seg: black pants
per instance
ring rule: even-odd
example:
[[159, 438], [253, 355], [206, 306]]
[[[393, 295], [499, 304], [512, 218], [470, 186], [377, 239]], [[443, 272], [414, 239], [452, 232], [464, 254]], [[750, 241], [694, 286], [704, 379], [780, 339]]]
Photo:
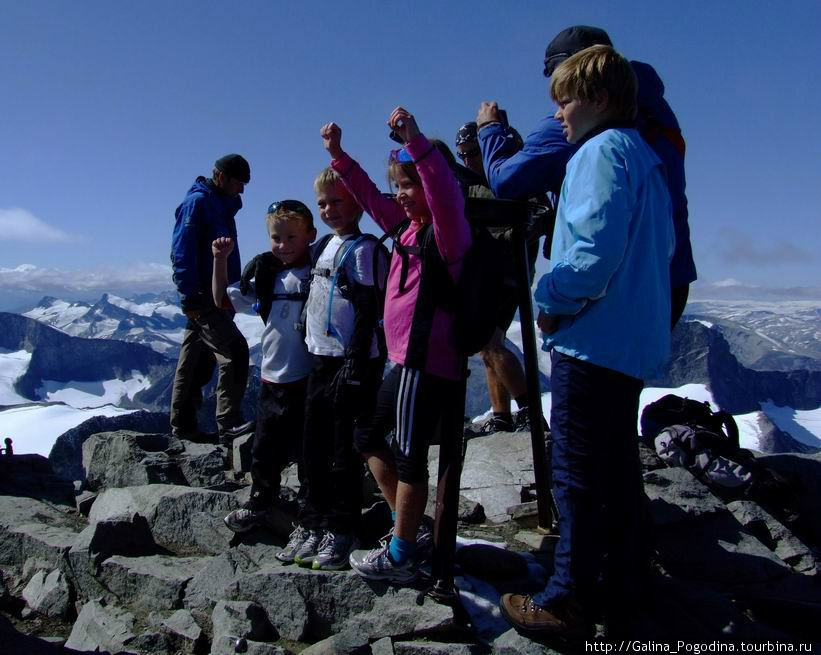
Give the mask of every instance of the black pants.
[[266, 510], [277, 498], [281, 482], [281, 472], [290, 462], [297, 461], [301, 495], [305, 492], [304, 469], [302, 459], [305, 401], [307, 385], [307, 378], [293, 383], [281, 384], [261, 383], [257, 406], [256, 427], [253, 444], [251, 465], [252, 487], [250, 507], [256, 510]]
[[344, 363], [344, 358], [315, 355], [308, 381], [305, 414], [303, 459], [308, 490], [300, 519], [303, 526], [312, 529], [325, 529], [350, 533], [358, 528], [361, 514], [363, 469], [364, 462], [354, 448], [354, 433], [369, 424], [374, 408], [376, 395], [385, 362], [380, 358], [370, 359], [364, 370], [360, 387], [346, 386], [340, 389], [335, 388], [334, 378]]

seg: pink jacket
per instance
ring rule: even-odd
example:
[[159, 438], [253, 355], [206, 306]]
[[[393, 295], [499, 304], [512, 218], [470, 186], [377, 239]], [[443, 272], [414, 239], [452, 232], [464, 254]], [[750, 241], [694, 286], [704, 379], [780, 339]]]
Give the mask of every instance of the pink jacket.
[[[464, 200], [459, 186], [443, 155], [420, 133], [405, 148], [415, 161], [432, 217], [434, 236], [438, 249], [455, 281], [458, 277], [464, 256], [471, 244], [470, 228], [464, 214]], [[404, 293], [400, 291], [401, 258], [393, 256], [387, 282], [384, 321], [389, 360], [404, 365], [408, 346], [408, 340], [418, 293], [421, 271], [421, 261], [417, 256], [410, 255]], [[331, 165], [366, 212], [387, 232], [406, 219], [405, 212], [395, 201], [385, 197], [356, 162], [346, 154], [342, 158], [333, 161]], [[428, 347], [425, 372], [456, 381], [463, 375], [463, 356], [454, 344], [452, 334], [453, 314], [436, 308]], [[400, 238], [401, 245], [417, 246], [416, 234], [423, 224], [413, 220]]]

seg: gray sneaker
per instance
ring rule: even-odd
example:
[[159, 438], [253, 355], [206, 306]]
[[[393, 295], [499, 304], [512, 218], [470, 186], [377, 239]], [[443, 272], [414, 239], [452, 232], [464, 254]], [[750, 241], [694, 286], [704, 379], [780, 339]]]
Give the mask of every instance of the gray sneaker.
[[295, 556], [309, 535], [309, 531], [301, 526], [294, 524], [294, 529], [289, 536], [289, 540], [283, 549], [275, 555], [276, 559], [284, 563], [293, 563]]
[[389, 559], [389, 541], [385, 541], [379, 548], [370, 551], [361, 556], [353, 552], [350, 556], [349, 561], [353, 570], [365, 579], [400, 584], [410, 584], [416, 579], [419, 573], [417, 565], [410, 559], [402, 565], [396, 565]]
[[243, 533], [248, 531], [265, 523], [266, 512], [244, 508], [240, 508], [229, 513], [223, 520], [226, 526], [232, 531], [236, 533]]
[[308, 534], [302, 544], [294, 555], [294, 562], [301, 566], [311, 566], [314, 558], [317, 554], [321, 542], [323, 538], [323, 530], [308, 530]]
[[359, 542], [355, 535], [328, 531], [320, 544], [317, 554], [314, 558], [312, 564], [312, 570], [338, 570], [349, 566], [349, 557], [352, 552], [359, 547]]

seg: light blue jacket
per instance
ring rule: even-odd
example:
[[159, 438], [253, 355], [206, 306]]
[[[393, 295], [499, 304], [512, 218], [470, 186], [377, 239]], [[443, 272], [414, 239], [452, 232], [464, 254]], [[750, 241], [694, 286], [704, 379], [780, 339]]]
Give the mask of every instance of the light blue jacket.
[[670, 263], [675, 243], [671, 204], [662, 163], [635, 129], [618, 128], [605, 130], [586, 141], [569, 161], [561, 192], [551, 251], [551, 270], [538, 283], [535, 300], [545, 314], [561, 317], [558, 330], [545, 338], [544, 347], [638, 378], [651, 378], [668, 357], [670, 346]]

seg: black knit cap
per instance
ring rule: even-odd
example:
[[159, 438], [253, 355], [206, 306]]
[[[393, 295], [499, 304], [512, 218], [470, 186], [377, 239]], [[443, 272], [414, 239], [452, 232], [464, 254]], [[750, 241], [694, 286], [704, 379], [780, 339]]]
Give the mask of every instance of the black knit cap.
[[549, 43], [546, 49], [544, 63], [544, 76], [549, 77], [558, 65], [574, 54], [589, 47], [596, 45], [613, 45], [607, 33], [600, 28], [582, 25], [578, 25], [563, 30]]
[[249, 183], [250, 179], [250, 167], [247, 161], [240, 154], [228, 154], [218, 159], [215, 163], [215, 168], [227, 175], [245, 184]]

